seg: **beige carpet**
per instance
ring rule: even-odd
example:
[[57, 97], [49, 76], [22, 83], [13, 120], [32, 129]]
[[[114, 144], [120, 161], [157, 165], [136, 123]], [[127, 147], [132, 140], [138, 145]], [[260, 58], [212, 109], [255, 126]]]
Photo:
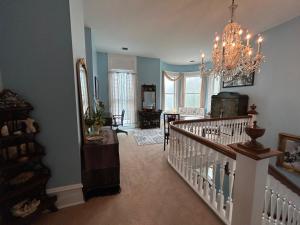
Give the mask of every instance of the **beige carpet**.
[[120, 134], [119, 136], [120, 148], [121, 172], [121, 182], [122, 192], [118, 195], [94, 198], [84, 204], [63, 209], [55, 213], [47, 214], [43, 215], [35, 225], [220, 225], [222, 224], [199, 197], [195, 194], [167, 163], [163, 150], [162, 144], [157, 145], [137, 146], [133, 136]]

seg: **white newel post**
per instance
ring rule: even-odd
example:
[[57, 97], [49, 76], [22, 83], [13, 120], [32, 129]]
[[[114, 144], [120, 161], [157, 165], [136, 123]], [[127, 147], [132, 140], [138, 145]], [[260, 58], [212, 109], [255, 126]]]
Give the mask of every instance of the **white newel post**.
[[229, 147], [231, 147], [237, 152], [235, 180], [233, 196], [234, 202], [233, 206], [232, 225], [260, 225], [262, 222], [262, 216], [264, 204], [265, 189], [268, 172], [269, 160], [271, 157], [276, 156], [281, 153], [275, 150], [261, 151], [256, 151], [253, 149], [247, 149], [242, 146], [238, 144], [234, 144]]

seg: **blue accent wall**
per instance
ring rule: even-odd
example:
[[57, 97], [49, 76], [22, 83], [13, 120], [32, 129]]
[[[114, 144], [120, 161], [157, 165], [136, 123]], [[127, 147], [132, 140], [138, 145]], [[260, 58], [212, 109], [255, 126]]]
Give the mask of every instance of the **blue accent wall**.
[[107, 111], [109, 111], [109, 104], [108, 85], [108, 55], [107, 53], [97, 52], [97, 69], [98, 73], [97, 75], [99, 83], [99, 90], [100, 100], [104, 103], [106, 112]]
[[161, 99], [161, 66], [160, 59], [155, 58], [141, 57], [137, 57], [137, 65], [138, 85], [137, 91], [138, 101], [138, 108], [141, 108], [141, 98], [140, 100], [141, 94], [141, 85], [146, 84], [155, 84], [156, 86], [156, 109], [160, 109]]
[[47, 154], [45, 158], [46, 164], [51, 168], [52, 176], [49, 183], [49, 187], [55, 187], [81, 183], [80, 156], [80, 145], [79, 140], [78, 125], [75, 82], [70, 19], [70, 9], [68, 0], [56, 0], [46, 1], [28, 0], [24, 1], [10, 0], [4, 7], [0, 7], [0, 50], [0, 68], [2, 75], [4, 87], [12, 90], [18, 93], [32, 104], [34, 109], [31, 115], [40, 124], [41, 132], [38, 136], [38, 140], [45, 148]]
[[199, 64], [183, 65], [174, 65], [162, 62], [161, 63], [161, 69], [162, 71], [179, 72], [192, 72], [199, 71]]
[[[278, 140], [278, 135], [280, 132], [289, 133], [296, 135], [300, 135], [300, 123], [299, 116], [300, 108], [299, 87], [300, 81], [299, 70], [300, 48], [299, 40], [300, 34], [300, 16], [292, 20], [270, 29], [262, 33], [265, 41], [263, 43], [263, 52], [267, 59], [261, 68], [261, 72], [255, 75], [254, 86], [234, 88], [225, 88], [221, 91], [231, 91], [249, 95], [250, 100], [249, 104], [257, 104], [258, 118], [259, 126], [266, 128], [266, 134], [260, 139], [267, 147], [277, 148]], [[294, 173], [291, 173], [281, 168], [280, 171], [290, 178], [296, 184], [300, 187], [300, 176]], [[275, 165], [276, 158], [272, 160]]]

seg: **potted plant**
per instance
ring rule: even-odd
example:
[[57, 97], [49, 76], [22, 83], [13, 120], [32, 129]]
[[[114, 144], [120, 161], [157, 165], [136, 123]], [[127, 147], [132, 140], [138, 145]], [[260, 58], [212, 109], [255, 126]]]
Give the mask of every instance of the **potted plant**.
[[105, 123], [104, 114], [104, 105], [102, 101], [96, 100], [95, 107], [95, 109], [93, 113], [94, 123], [94, 129], [96, 134], [101, 134], [101, 128], [104, 124]]
[[91, 134], [91, 131], [93, 126], [95, 122], [95, 120], [92, 114], [88, 108], [84, 114], [84, 115], [85, 131], [87, 135]]

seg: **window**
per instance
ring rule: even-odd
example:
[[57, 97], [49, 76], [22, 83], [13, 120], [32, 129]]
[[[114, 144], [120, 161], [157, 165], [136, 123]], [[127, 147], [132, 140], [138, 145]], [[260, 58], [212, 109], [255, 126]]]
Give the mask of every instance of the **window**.
[[211, 99], [212, 95], [215, 95], [219, 93], [220, 92], [221, 78], [219, 77], [214, 77], [210, 76], [208, 79], [207, 90], [207, 108], [208, 112], [211, 111]]
[[111, 72], [109, 75], [109, 90], [110, 112], [114, 115], [121, 115], [122, 110], [125, 109], [124, 121], [124, 125], [130, 126], [134, 126], [136, 123], [136, 79], [134, 74], [127, 72]]
[[165, 86], [164, 95], [164, 110], [167, 111], [173, 111], [176, 107], [176, 81], [169, 80], [165, 75], [164, 78], [164, 88]]
[[200, 76], [187, 76], [183, 79], [185, 79], [184, 96], [184, 106], [187, 107], [195, 107], [199, 108], [200, 107], [201, 95], [201, 90], [202, 80]]

